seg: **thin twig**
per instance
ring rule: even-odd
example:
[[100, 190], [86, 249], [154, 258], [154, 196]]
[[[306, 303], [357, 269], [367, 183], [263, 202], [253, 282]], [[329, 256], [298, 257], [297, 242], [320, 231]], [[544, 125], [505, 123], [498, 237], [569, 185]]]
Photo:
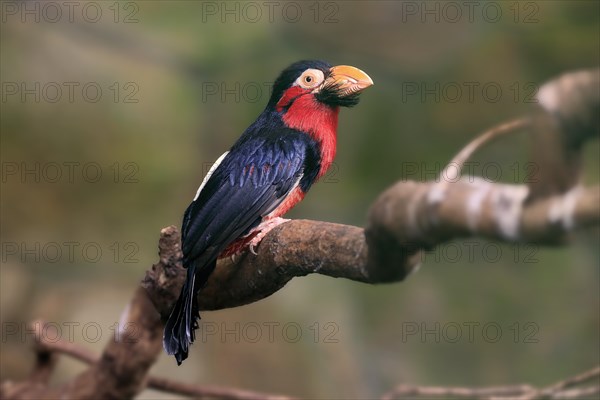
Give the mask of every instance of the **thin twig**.
[[[147, 383], [148, 388], [164, 392], [200, 398], [230, 399], [241, 400], [292, 400], [293, 398], [289, 396], [252, 392], [252, 391], [214, 386], [202, 386], [179, 382], [164, 378], [149, 375]], [[90, 351], [75, 344], [63, 341], [50, 341], [46, 339], [45, 335], [35, 335], [36, 341], [36, 349], [39, 354], [62, 354], [67, 355], [88, 365], [97, 362], [99, 358]], [[33, 326], [43, 326], [44, 322], [36, 321]]]
[[244, 390], [232, 388], [227, 388], [215, 386], [201, 386], [178, 382], [164, 378], [150, 376], [148, 387], [159, 391], [203, 398], [229, 399], [242, 400], [294, 400], [289, 396], [260, 393]]
[[600, 385], [588, 386], [573, 388], [600, 378], [600, 365], [590, 370], [555, 383], [545, 388], [538, 389], [528, 384], [505, 386], [476, 388], [464, 387], [441, 387], [400, 385], [383, 396], [381, 400], [419, 398], [463, 398], [487, 400], [530, 400], [553, 399], [587, 399], [591, 396], [600, 392]]
[[538, 389], [531, 393], [527, 393], [517, 399], [520, 400], [533, 400], [549, 398], [582, 398], [581, 396], [588, 396], [588, 390], [600, 391], [600, 386], [591, 386], [585, 391], [581, 388], [574, 390], [566, 390], [590, 381], [600, 379], [600, 365], [594, 368], [577, 375], [555, 383], [544, 388]]
[[401, 399], [406, 399], [416, 397], [432, 398], [430, 397], [445, 398], [451, 397], [460, 398], [488, 398], [496, 396], [500, 396], [504, 398], [511, 396], [521, 395], [522, 393], [536, 390], [531, 385], [520, 385], [493, 387], [476, 388], [464, 387], [445, 387], [425, 386], [399, 385], [393, 390], [382, 397], [382, 400]]
[[[545, 388], [539, 389], [527, 384], [480, 388], [460, 387], [443, 387], [400, 385], [382, 397], [382, 400], [399, 399], [404, 399], [416, 397], [430, 398], [434, 397], [441, 398], [453, 397], [458, 398], [471, 398], [495, 400], [579, 399], [589, 398], [593, 395], [600, 393], [600, 386], [573, 388], [591, 381], [600, 378], [600, 365], [592, 369], [577, 375], [552, 384]], [[202, 398], [230, 399], [241, 400], [293, 400], [293, 397], [273, 394], [260, 393], [239, 389], [214, 386], [202, 386], [179, 382], [157, 376], [148, 376], [147, 388], [164, 392]], [[36, 335], [36, 349], [40, 352], [65, 354], [87, 364], [97, 363], [98, 357], [87, 350], [72, 343], [61, 341], [47, 341], [43, 335]], [[37, 322], [36, 326], [44, 325]]]
[[531, 122], [530, 118], [526, 117], [522, 117], [496, 126], [479, 135], [464, 147], [448, 164], [444, 169], [441, 174], [442, 177], [447, 176], [448, 170], [450, 168], [455, 168], [459, 171], [461, 171], [465, 162], [478, 150], [485, 145], [502, 136], [509, 133], [513, 133], [520, 129], [528, 126]]
[[86, 364], [91, 364], [97, 361], [98, 357], [88, 350], [73, 343], [63, 341], [63, 340], [52, 341], [47, 338], [47, 335], [37, 333], [38, 329], [42, 330], [46, 323], [40, 320], [36, 320], [31, 324], [36, 332], [35, 339], [35, 344], [36, 352], [40, 353], [43, 352], [52, 352], [64, 354], [71, 356], [73, 358]]
[[600, 378], [600, 366], [595, 367], [595, 368], [559, 382], [551, 386], [544, 390], [551, 392], [564, 389], [573, 387], [592, 380]]

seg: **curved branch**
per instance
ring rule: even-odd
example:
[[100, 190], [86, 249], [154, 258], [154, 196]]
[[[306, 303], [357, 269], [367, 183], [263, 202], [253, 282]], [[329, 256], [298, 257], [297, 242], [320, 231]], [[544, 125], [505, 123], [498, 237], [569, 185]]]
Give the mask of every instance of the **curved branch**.
[[440, 175], [441, 177], [449, 176], [448, 169], [449, 167], [453, 168], [457, 167], [460, 171], [467, 160], [478, 150], [487, 144], [507, 134], [516, 132], [519, 129], [529, 126], [531, 122], [529, 118], [521, 118], [498, 125], [479, 135], [464, 147], [448, 164]]
[[[477, 235], [503, 241], [554, 244], [565, 234], [574, 230], [600, 224], [600, 187], [577, 188], [563, 195], [553, 196], [532, 204], [526, 204], [527, 190], [526, 186], [494, 184], [478, 178], [472, 182], [464, 181], [445, 186], [441, 194], [437, 183], [400, 182], [384, 192], [372, 207], [367, 230], [351, 226], [308, 220], [294, 220], [277, 227], [267, 234], [258, 247], [256, 255], [245, 253], [235, 260], [222, 259], [199, 296], [201, 310], [214, 310], [244, 305], [270, 296], [292, 279], [314, 273], [372, 284], [399, 281], [417, 267], [421, 258], [420, 251], [431, 248], [453, 238]], [[175, 298], [179, 289], [158, 269], [149, 272], [143, 284], [155, 299], [156, 294], [171, 290], [168, 297]], [[162, 230], [162, 236], [179, 238], [177, 227], [172, 226]], [[169, 307], [162, 307], [164, 317], [168, 316]], [[161, 285], [169, 281], [169, 289]], [[181, 277], [184, 269], [179, 266]]]
[[[376, 263], [370, 261], [363, 229], [351, 226], [324, 222], [303, 220], [293, 220], [274, 229], [263, 239], [258, 248], [256, 256], [250, 253], [244, 253], [234, 261], [229, 258], [220, 260], [217, 267], [199, 296], [201, 310], [213, 310], [234, 307], [250, 303], [269, 296], [281, 288], [293, 278], [315, 273], [335, 277], [341, 277], [367, 283], [389, 282], [403, 279], [410, 270], [418, 264], [419, 258], [414, 251], [399, 251], [395, 245], [382, 250], [380, 257], [387, 257], [387, 262]], [[156, 294], [169, 292], [168, 297], [176, 298], [180, 291], [167, 276], [167, 272], [160, 268], [160, 264], [150, 270], [142, 283], [152, 298], [156, 298]], [[180, 238], [176, 227], [171, 226], [161, 232], [162, 237]], [[162, 310], [163, 318], [167, 318], [170, 308], [157, 303], [157, 309]], [[179, 274], [183, 277], [183, 268], [178, 263]], [[168, 282], [169, 287], [164, 286]]]

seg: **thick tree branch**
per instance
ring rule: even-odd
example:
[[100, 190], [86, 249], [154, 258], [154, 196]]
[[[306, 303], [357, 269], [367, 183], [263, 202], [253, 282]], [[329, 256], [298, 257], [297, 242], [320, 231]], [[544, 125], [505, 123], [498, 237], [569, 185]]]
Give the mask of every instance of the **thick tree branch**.
[[[466, 180], [439, 188], [439, 183], [400, 182], [383, 193], [372, 207], [367, 231], [356, 227], [317, 221], [293, 220], [274, 229], [261, 242], [256, 256], [248, 252], [234, 262], [229, 259], [220, 260], [217, 268], [199, 297], [202, 310], [213, 310], [244, 305], [269, 296], [281, 288], [293, 278], [315, 273], [369, 283], [400, 281], [418, 265], [420, 258], [419, 250], [432, 248], [450, 239], [476, 235], [502, 241], [553, 244], [565, 234], [574, 230], [600, 224], [600, 187], [584, 188], [578, 187], [563, 195], [549, 197], [531, 204], [526, 204], [527, 186], [495, 184], [476, 178], [471, 183]], [[166, 290], [159, 283], [169, 281], [160, 271], [153, 270], [144, 281], [144, 286], [150, 291], [156, 293]], [[162, 235], [178, 236], [177, 227], [168, 227], [163, 230]], [[169, 297], [178, 295], [178, 287], [173, 287]], [[167, 316], [170, 307], [165, 307], [163, 317]]]
[[600, 187], [596, 186], [589, 188], [577, 187], [562, 195], [551, 196], [532, 203], [527, 202], [528, 188], [523, 185], [511, 185], [494, 183], [478, 178], [466, 178], [458, 182], [450, 184], [440, 183], [432, 183], [400, 182], [384, 192], [374, 204], [371, 210], [368, 229], [373, 231], [382, 230], [393, 236], [399, 245], [406, 243], [413, 247], [430, 248], [450, 239], [477, 235], [501, 241], [516, 242], [535, 242], [543, 244], [552, 244], [561, 239], [565, 233], [600, 223]]
[[[388, 281], [401, 280], [409, 269], [419, 262], [414, 252], [404, 253], [397, 252], [395, 248], [390, 248], [389, 263], [370, 263], [363, 229], [351, 226], [316, 221], [294, 220], [278, 227], [271, 231], [260, 244], [256, 256], [250, 253], [243, 254], [234, 261], [230, 259], [221, 259], [199, 298], [201, 310], [214, 310], [238, 306], [259, 300], [272, 294], [281, 288], [290, 280], [295, 277], [316, 273], [333, 277], [341, 277], [367, 283], [376, 283]], [[147, 275], [142, 284], [149, 292], [151, 298], [157, 298], [155, 294], [168, 292], [167, 297], [176, 298], [179, 288], [167, 277], [172, 271], [157, 264]], [[168, 237], [178, 241], [180, 232], [172, 225], [161, 232], [163, 238]], [[157, 304], [157, 309], [162, 310], [164, 318], [169, 314], [170, 304]], [[181, 267], [178, 263], [179, 275], [183, 276]]]

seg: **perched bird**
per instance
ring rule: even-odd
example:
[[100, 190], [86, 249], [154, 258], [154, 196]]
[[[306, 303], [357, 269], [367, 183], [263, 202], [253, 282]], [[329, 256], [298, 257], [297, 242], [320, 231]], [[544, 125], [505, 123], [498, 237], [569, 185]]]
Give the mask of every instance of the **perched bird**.
[[349, 66], [332, 66], [324, 61], [299, 61], [286, 68], [274, 82], [270, 99], [265, 109], [230, 149], [221, 156], [210, 169], [183, 217], [182, 236], [183, 265], [187, 268], [187, 276], [180, 295], [165, 326], [163, 344], [167, 353], [175, 356], [178, 365], [187, 358], [189, 346], [194, 342], [199, 316], [197, 293], [205, 285], [219, 258], [237, 253], [248, 247], [254, 253], [254, 248], [269, 230], [287, 220], [280, 218], [303, 198], [313, 183], [327, 172], [335, 156], [339, 106], [349, 107], [358, 104], [358, 93], [374, 83], [362, 70]]

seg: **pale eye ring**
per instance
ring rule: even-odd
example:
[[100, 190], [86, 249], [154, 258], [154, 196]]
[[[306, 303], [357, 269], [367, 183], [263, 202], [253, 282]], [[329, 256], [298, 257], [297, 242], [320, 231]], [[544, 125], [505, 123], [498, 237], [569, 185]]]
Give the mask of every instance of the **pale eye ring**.
[[318, 86], [324, 79], [324, 75], [322, 71], [315, 69], [309, 69], [302, 74], [297, 80], [297, 84], [303, 88], [308, 89], [312, 89]]

